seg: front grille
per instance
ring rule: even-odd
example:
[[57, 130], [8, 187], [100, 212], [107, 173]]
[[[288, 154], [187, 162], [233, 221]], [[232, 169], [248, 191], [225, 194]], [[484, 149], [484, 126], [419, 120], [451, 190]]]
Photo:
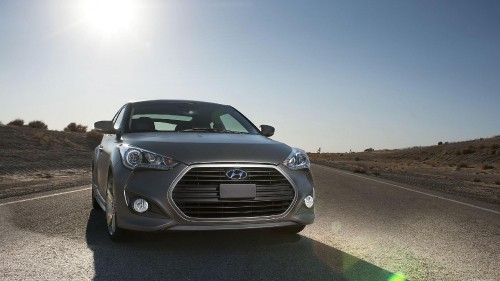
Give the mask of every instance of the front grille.
[[[226, 177], [226, 171], [233, 168], [223, 167], [198, 167], [190, 170], [184, 175], [174, 188], [172, 192], [172, 196], [173, 200], [177, 206], [186, 216], [196, 218], [222, 218], [245, 217], [254, 217], [279, 215], [285, 212], [289, 207], [293, 201], [295, 194], [294, 189], [285, 177], [277, 170], [273, 168], [263, 167], [245, 167], [241, 169], [247, 172], [247, 177], [242, 180], [232, 180]], [[256, 197], [252, 199], [219, 199], [219, 185], [222, 184], [256, 184]]]

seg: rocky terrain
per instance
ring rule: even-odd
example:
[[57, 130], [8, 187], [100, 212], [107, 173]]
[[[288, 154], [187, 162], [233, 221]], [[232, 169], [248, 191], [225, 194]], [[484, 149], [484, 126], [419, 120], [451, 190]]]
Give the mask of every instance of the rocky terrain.
[[434, 146], [389, 150], [376, 150], [368, 149], [364, 152], [352, 153], [309, 153], [312, 162], [326, 165], [353, 172], [391, 180], [398, 182], [410, 184], [429, 189], [468, 197], [492, 203], [500, 204], [500, 136], [495, 137], [452, 143], [442, 143]]

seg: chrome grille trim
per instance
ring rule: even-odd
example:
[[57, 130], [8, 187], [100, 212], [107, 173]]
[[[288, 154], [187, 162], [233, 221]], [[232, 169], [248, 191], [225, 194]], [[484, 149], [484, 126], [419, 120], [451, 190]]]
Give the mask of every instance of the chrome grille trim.
[[[275, 165], [239, 163], [231, 163], [227, 164], [198, 164], [186, 167], [176, 178], [169, 187], [168, 200], [171, 205], [178, 215], [188, 221], [212, 222], [237, 221], [257, 221], [279, 219], [285, 217], [296, 203], [298, 192], [297, 188], [289, 176], [284, 173], [281, 167]], [[262, 168], [264, 172], [274, 171], [275, 172], [272, 176], [267, 175], [267, 180], [262, 176], [258, 176], [247, 181], [258, 185], [260, 200], [239, 200], [235, 206], [228, 204], [222, 206], [226, 212], [230, 213], [234, 209], [241, 209], [235, 212], [240, 214], [249, 210], [244, 209], [251, 205], [260, 204], [265, 208], [270, 207], [280, 208], [279, 213], [267, 214], [260, 216], [251, 216], [213, 217], [202, 217], [190, 216], [184, 213], [181, 209], [188, 210], [181, 206], [177, 205], [174, 199], [174, 191], [178, 184], [182, 184], [189, 183], [190, 179], [194, 181], [195, 174], [191, 175], [188, 173], [194, 169], [198, 170], [201, 169], [221, 169], [235, 168], [250, 169], [250, 170]], [[207, 171], [208, 176], [205, 179], [208, 185], [202, 184], [203, 188], [207, 188], [206, 192], [202, 192], [199, 199], [208, 200], [213, 200], [216, 196], [218, 199], [218, 185], [221, 183], [235, 183], [239, 180], [224, 179], [219, 175], [211, 175]], [[280, 192], [286, 189], [290, 192], [288, 201], [281, 203], [286, 206], [281, 206], [276, 202], [269, 204], [275, 197], [279, 197]], [[204, 206], [196, 206], [193, 208], [198, 208], [198, 213], [205, 207], [210, 213], [210, 207]], [[182, 194], [182, 190], [176, 190], [177, 195]], [[268, 195], [268, 200], [261, 200]], [[248, 213], [258, 213], [255, 210]], [[218, 171], [213, 174], [221, 173], [221, 170]], [[218, 179], [213, 181], [209, 178]], [[186, 180], [182, 179], [186, 176]], [[199, 179], [195, 182], [200, 182]], [[274, 194], [272, 192], [279, 192]]]

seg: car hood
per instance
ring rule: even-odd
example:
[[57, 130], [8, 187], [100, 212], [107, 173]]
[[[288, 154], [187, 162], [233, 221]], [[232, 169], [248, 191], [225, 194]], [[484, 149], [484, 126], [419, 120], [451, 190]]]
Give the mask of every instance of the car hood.
[[171, 132], [153, 133], [149, 132], [147, 133], [130, 133], [122, 136], [123, 143], [131, 145], [151, 151], [174, 159], [189, 165], [197, 163], [202, 163], [217, 162], [222, 163], [226, 162], [251, 163], [264, 163], [277, 165], [285, 160], [291, 152], [292, 148], [284, 144], [259, 135], [220, 133], [178, 132]]

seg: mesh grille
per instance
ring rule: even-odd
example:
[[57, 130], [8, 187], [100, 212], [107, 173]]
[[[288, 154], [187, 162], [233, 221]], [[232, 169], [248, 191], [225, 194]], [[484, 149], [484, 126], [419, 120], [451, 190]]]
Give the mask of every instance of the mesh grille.
[[[288, 181], [280, 172], [273, 168], [259, 167], [245, 167], [241, 169], [247, 172], [247, 177], [242, 180], [231, 180], [225, 176], [226, 171], [232, 169], [225, 167], [201, 167], [194, 168], [187, 172], [177, 184], [173, 190], [172, 197], [175, 203], [183, 213], [187, 216], [195, 218], [221, 218], [244, 217], [253, 217], [279, 215], [285, 212], [289, 207], [294, 199], [295, 193], [294, 189]], [[219, 185], [222, 184], [256, 184], [256, 197], [252, 199], [219, 199]]]

